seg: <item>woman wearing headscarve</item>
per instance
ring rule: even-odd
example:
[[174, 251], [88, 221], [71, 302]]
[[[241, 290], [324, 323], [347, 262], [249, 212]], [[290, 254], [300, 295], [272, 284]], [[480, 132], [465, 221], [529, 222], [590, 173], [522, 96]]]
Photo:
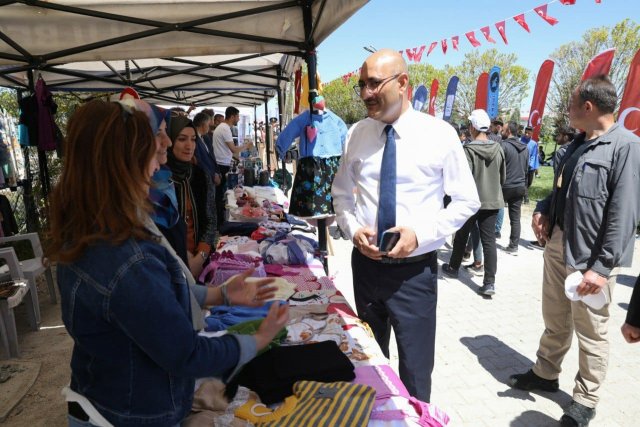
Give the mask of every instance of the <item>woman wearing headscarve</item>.
[[183, 116], [172, 116], [169, 134], [172, 144], [168, 151], [168, 165], [172, 173], [172, 179], [175, 187], [180, 217], [186, 224], [186, 237], [187, 259], [189, 267], [194, 277], [198, 277], [212, 249], [215, 249], [217, 239], [215, 197], [214, 188], [211, 180], [203, 170], [193, 163], [196, 144], [196, 131], [191, 120]]
[[[148, 196], [152, 176], [158, 168], [158, 147], [146, 116], [121, 104], [94, 100], [80, 107], [69, 120], [62, 175], [51, 196], [51, 225], [48, 258], [57, 263], [57, 282], [60, 290], [62, 319], [74, 342], [71, 364], [71, 384], [64, 390], [69, 406], [69, 426], [141, 425], [163, 427], [179, 425], [191, 409], [196, 378], [211, 376], [227, 378], [269, 343], [286, 323], [288, 316], [287, 307], [274, 304], [255, 336], [228, 334], [214, 339], [201, 336], [193, 329], [187, 282], [180, 262], [148, 216], [153, 209]], [[250, 271], [232, 278], [218, 293], [216, 301], [259, 306], [273, 294], [267, 278], [249, 293], [244, 279]]]

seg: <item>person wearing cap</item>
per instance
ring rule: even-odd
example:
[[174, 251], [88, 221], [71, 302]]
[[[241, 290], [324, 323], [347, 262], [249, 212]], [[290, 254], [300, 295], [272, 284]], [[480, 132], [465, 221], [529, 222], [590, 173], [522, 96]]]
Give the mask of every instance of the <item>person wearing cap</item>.
[[[560, 421], [562, 426], [587, 426], [595, 415], [609, 361], [608, 325], [610, 317], [609, 309], [613, 289], [621, 267], [631, 266], [637, 225], [640, 220], [640, 176], [637, 171], [640, 160], [640, 139], [615, 121], [614, 113], [617, 102], [616, 88], [606, 76], [597, 76], [582, 81], [572, 93], [569, 105], [570, 125], [583, 130], [568, 147], [555, 173], [552, 192], [537, 204], [532, 220], [532, 228], [540, 244], [545, 243], [542, 291], [542, 313], [545, 326], [536, 355], [537, 359], [533, 367], [525, 373], [512, 375], [508, 385], [523, 390], [558, 391], [563, 359], [570, 349], [574, 331], [579, 343], [578, 350], [579, 360], [572, 401], [566, 408]], [[577, 271], [581, 273], [582, 279], [577, 287], [577, 293], [581, 296], [600, 294], [606, 298], [605, 304], [597, 309], [582, 302], [569, 300], [565, 292], [565, 279]]]
[[[399, 375], [411, 395], [428, 403], [431, 396], [431, 374], [434, 367], [438, 271], [437, 250], [480, 206], [476, 189], [458, 137], [452, 127], [441, 119], [413, 110], [408, 99], [409, 81], [407, 64], [397, 50], [383, 49], [371, 54], [362, 66], [358, 83], [354, 88], [365, 105], [369, 117], [354, 124], [348, 131], [340, 166], [332, 185], [333, 202], [339, 226], [354, 244], [351, 260], [355, 301], [359, 317], [368, 323], [385, 356], [389, 357], [389, 342], [392, 324], [399, 350]], [[452, 201], [444, 209], [443, 198], [447, 193]], [[398, 237], [397, 243], [383, 237]]]
[[500, 144], [488, 139], [487, 135], [490, 125], [490, 119], [485, 110], [478, 109], [473, 111], [469, 117], [471, 134], [473, 141], [463, 146], [473, 176], [476, 184], [481, 204], [479, 211], [468, 219], [455, 236], [450, 261], [442, 266], [443, 273], [447, 276], [457, 278], [471, 228], [474, 222], [478, 223], [483, 250], [484, 262], [484, 272], [483, 285], [478, 291], [481, 295], [488, 296], [495, 294], [495, 277], [497, 269], [497, 261], [495, 227], [498, 210], [504, 206], [504, 202], [501, 187], [505, 180], [506, 174], [504, 153]]
[[488, 139], [500, 143], [502, 140], [502, 135], [501, 135], [504, 124], [502, 120], [498, 118], [495, 118], [491, 123], [490, 127], [489, 132], [487, 135]]
[[521, 138], [521, 142], [527, 145], [527, 147], [529, 154], [529, 164], [528, 168], [526, 190], [524, 199], [524, 203], [527, 204], [529, 203], [529, 195], [528, 191], [532, 183], [536, 173], [540, 165], [539, 158], [538, 145], [537, 141], [532, 139], [533, 132], [533, 128], [530, 126], [526, 126], [524, 129], [524, 133]]

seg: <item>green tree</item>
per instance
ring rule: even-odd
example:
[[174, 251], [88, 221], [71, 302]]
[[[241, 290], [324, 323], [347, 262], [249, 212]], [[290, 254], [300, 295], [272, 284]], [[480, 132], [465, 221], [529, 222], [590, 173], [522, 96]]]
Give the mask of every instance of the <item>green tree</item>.
[[501, 53], [495, 48], [481, 52], [476, 49], [466, 53], [461, 64], [452, 68], [451, 72], [460, 78], [454, 107], [458, 116], [465, 117], [474, 109], [475, 103], [477, 80], [482, 72], [489, 72], [493, 66], [501, 67], [499, 94], [499, 117], [511, 116], [515, 110], [519, 110], [522, 101], [529, 88], [529, 79], [530, 71], [516, 63], [518, 58], [516, 54], [509, 54]]
[[352, 124], [366, 117], [366, 108], [354, 91], [353, 87], [358, 81], [359, 76], [352, 76], [345, 85], [343, 79], [336, 79], [330, 82], [323, 87], [323, 95], [326, 101], [327, 107], [344, 120], [348, 124]]
[[558, 124], [568, 124], [568, 107], [571, 94], [580, 81], [583, 72], [590, 59], [598, 53], [606, 49], [615, 47], [616, 51], [609, 76], [617, 89], [618, 95], [618, 106], [623, 91], [630, 63], [640, 44], [640, 25], [630, 19], [626, 19], [612, 27], [600, 27], [587, 30], [583, 35], [581, 40], [572, 42], [562, 45], [551, 54], [551, 59], [555, 60], [555, 66], [550, 87], [547, 104], [558, 116]]
[[[452, 68], [448, 67], [444, 69], [439, 69], [430, 64], [425, 64], [420, 63], [416, 64], [410, 64], [408, 67], [410, 84], [414, 92], [420, 85], [424, 85], [430, 92], [433, 79], [437, 79], [439, 83], [439, 87], [435, 105], [437, 117], [442, 117], [444, 106], [446, 87], [450, 78], [453, 74]], [[423, 112], [427, 112], [429, 99], [428, 98], [422, 110]], [[429, 92], [429, 98], [431, 95]]]

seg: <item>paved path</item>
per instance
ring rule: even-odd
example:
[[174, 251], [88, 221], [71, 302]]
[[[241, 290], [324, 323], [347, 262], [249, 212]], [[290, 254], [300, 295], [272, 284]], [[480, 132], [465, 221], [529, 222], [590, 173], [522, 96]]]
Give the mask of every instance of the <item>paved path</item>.
[[[521, 245], [518, 256], [514, 257], [498, 249], [497, 294], [491, 299], [484, 299], [475, 293], [483, 278], [472, 278], [462, 272], [459, 279], [439, 278], [438, 323], [432, 401], [447, 411], [452, 418], [452, 426], [555, 426], [563, 412], [562, 408], [570, 402], [578, 365], [577, 338], [562, 364], [565, 370], [560, 377], [560, 391], [556, 393], [531, 393], [512, 389], [504, 383], [512, 373], [524, 372], [532, 365], [543, 326], [541, 311], [542, 251]], [[640, 240], [636, 238], [636, 248], [633, 267], [624, 271], [619, 278], [611, 308], [610, 334], [611, 354], [608, 376], [602, 391], [602, 398], [591, 426], [611, 427], [640, 425], [640, 344], [630, 345], [625, 342], [619, 331], [626, 315], [626, 309], [636, 277], [640, 268]], [[334, 256], [330, 257], [330, 272], [336, 275], [336, 284], [352, 303], [354, 307], [350, 263], [351, 243], [345, 240], [332, 241]], [[534, 238], [530, 228], [530, 213], [523, 213], [523, 243]], [[440, 264], [448, 261], [450, 251], [445, 246], [439, 253]], [[397, 368], [397, 350], [392, 348], [391, 365]], [[508, 234], [509, 228], [507, 215], [502, 235]], [[508, 241], [504, 237], [497, 242], [505, 248]]]

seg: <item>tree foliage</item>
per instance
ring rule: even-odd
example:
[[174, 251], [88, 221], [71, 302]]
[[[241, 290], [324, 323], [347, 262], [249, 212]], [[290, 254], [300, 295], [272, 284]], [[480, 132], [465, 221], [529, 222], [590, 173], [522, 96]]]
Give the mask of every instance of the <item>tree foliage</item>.
[[476, 89], [478, 78], [482, 72], [489, 72], [494, 65], [501, 68], [500, 76], [499, 99], [499, 117], [511, 116], [515, 110], [519, 110], [522, 101], [529, 88], [529, 70], [517, 64], [517, 55], [501, 53], [495, 48], [481, 52], [477, 50], [473, 50], [466, 53], [461, 64], [452, 68], [453, 73], [460, 78], [454, 108], [458, 116], [466, 117], [473, 110], [475, 105]]
[[626, 19], [612, 27], [601, 27], [588, 30], [584, 33], [581, 40], [572, 42], [562, 45], [551, 54], [551, 59], [555, 60], [555, 65], [547, 102], [550, 110], [556, 112], [557, 116], [556, 125], [568, 124], [568, 107], [571, 94], [580, 81], [583, 72], [590, 59], [598, 53], [606, 49], [615, 47], [616, 51], [609, 76], [617, 89], [618, 95], [618, 106], [623, 92], [630, 63], [640, 44], [640, 25], [630, 19]]
[[352, 124], [366, 117], [366, 109], [363, 103], [357, 96], [353, 89], [358, 80], [358, 76], [352, 76], [346, 84], [340, 79], [335, 79], [324, 86], [322, 93], [326, 101], [327, 107], [344, 120], [348, 124]]

